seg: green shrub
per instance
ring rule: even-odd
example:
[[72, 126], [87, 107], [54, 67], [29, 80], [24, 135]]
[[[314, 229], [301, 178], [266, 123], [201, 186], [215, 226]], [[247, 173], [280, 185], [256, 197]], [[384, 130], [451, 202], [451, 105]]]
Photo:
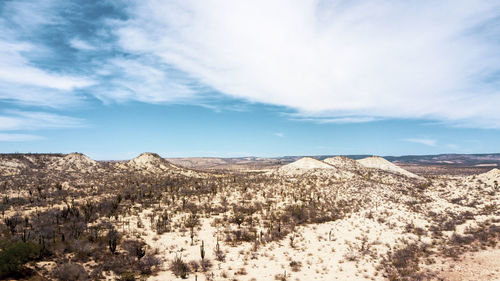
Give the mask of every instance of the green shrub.
[[0, 277], [5, 277], [20, 274], [23, 268], [23, 265], [29, 261], [35, 259], [39, 257], [42, 249], [41, 245], [30, 242], [24, 242], [20, 241], [14, 243], [6, 248], [0, 252]]

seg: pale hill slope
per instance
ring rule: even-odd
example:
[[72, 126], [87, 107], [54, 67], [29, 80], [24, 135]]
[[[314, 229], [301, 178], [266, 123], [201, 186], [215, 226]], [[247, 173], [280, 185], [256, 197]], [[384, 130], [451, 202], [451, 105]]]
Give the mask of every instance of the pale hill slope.
[[83, 154], [79, 153], [71, 153], [55, 160], [46, 167], [50, 170], [68, 171], [83, 172], [87, 172], [95, 170], [98, 168], [98, 162], [90, 158]]
[[423, 178], [419, 176], [401, 168], [387, 160], [381, 157], [375, 156], [371, 157], [368, 157], [363, 159], [357, 160], [361, 165], [367, 168], [378, 169], [394, 173], [396, 173], [410, 177], [415, 178], [421, 179]]
[[19, 174], [22, 170], [28, 169], [28, 165], [19, 159], [8, 159], [0, 161], [0, 175], [4, 176], [15, 175]]
[[500, 169], [496, 168], [493, 169], [485, 173], [479, 175], [482, 176], [483, 176], [491, 178], [500, 179]]
[[137, 157], [127, 162], [127, 166], [137, 169], [142, 169], [153, 172], [160, 170], [164, 171], [174, 169], [178, 169], [178, 168], [157, 154], [155, 153], [142, 153]]
[[304, 157], [292, 163], [283, 166], [278, 169], [285, 171], [288, 170], [293, 170], [300, 169], [304, 170], [317, 169], [333, 169], [335, 168], [328, 164], [318, 160], [308, 157]]
[[324, 162], [335, 167], [339, 169], [356, 170], [360, 170], [365, 168], [360, 164], [360, 163], [353, 159], [343, 156], [335, 156], [337, 157], [332, 157], [324, 159], [323, 162]]
[[480, 174], [475, 176], [469, 176], [468, 179], [471, 180], [475, 178], [477, 180], [479, 180], [487, 184], [491, 185], [495, 185], [495, 181], [496, 183], [496, 185], [500, 185], [500, 170], [496, 168], [493, 169], [485, 173]]
[[308, 157], [304, 157], [292, 163], [280, 167], [272, 172], [283, 175], [298, 175], [313, 171], [329, 171], [334, 172], [338, 169], [330, 165], [321, 161]]

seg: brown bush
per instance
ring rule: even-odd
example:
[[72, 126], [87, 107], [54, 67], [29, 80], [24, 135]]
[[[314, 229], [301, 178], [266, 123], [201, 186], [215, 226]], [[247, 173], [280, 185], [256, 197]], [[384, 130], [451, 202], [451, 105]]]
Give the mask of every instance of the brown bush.
[[172, 272], [174, 275], [183, 279], [186, 279], [190, 272], [190, 270], [187, 264], [183, 261], [181, 256], [176, 256], [176, 258], [171, 262], [170, 267], [169, 267]]
[[66, 281], [89, 280], [89, 276], [82, 265], [74, 263], [67, 263], [57, 266], [52, 272], [52, 276], [57, 279], [59, 280]]

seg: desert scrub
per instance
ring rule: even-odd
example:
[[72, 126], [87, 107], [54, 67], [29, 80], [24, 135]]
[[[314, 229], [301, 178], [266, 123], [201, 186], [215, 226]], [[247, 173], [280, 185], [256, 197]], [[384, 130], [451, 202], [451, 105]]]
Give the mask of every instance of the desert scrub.
[[183, 279], [186, 279], [188, 275], [190, 272], [189, 266], [183, 261], [181, 256], [176, 256], [176, 258], [172, 261], [170, 265], [170, 269], [174, 275]]
[[74, 263], [67, 263], [57, 266], [52, 272], [52, 276], [57, 279], [63, 281], [69, 281], [88, 280], [89, 276], [82, 265]]
[[4, 249], [0, 252], [0, 278], [4, 278], [10, 276], [17, 276], [22, 275], [25, 264], [30, 261], [39, 258], [42, 250], [42, 246], [38, 244], [31, 242], [23, 242], [19, 241], [12, 244]]
[[302, 264], [300, 261], [292, 261], [289, 263], [289, 267], [290, 266], [292, 271], [295, 272], [299, 272], [301, 270]]

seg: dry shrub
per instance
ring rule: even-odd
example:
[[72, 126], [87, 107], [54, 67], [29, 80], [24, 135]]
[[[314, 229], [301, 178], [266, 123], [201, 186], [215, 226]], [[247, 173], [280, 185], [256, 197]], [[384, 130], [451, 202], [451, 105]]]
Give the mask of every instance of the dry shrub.
[[82, 265], [74, 263], [67, 263], [57, 266], [52, 272], [52, 276], [57, 279], [60, 280], [65, 281], [88, 280], [89, 276]]
[[299, 272], [301, 270], [302, 264], [299, 260], [298, 262], [296, 261], [291, 261], [290, 264], [289, 264], [293, 272]]
[[248, 274], [245, 268], [243, 267], [242, 267], [236, 271], [235, 274], [236, 275], [246, 275]]
[[186, 279], [188, 275], [190, 272], [190, 270], [187, 264], [183, 261], [181, 256], [176, 256], [176, 258], [172, 261], [170, 265], [170, 269], [174, 275], [183, 279]]
[[189, 263], [189, 266], [192, 272], [198, 272], [199, 268], [200, 268], [200, 264], [195, 260], [191, 260]]
[[200, 265], [203, 272], [205, 272], [209, 270], [212, 266], [212, 262], [208, 259], [203, 259], [202, 261], [201, 259]]
[[150, 274], [159, 267], [162, 263], [162, 261], [158, 258], [152, 255], [147, 254], [149, 255], [144, 256], [138, 263], [138, 266], [141, 273], [149, 275]]

